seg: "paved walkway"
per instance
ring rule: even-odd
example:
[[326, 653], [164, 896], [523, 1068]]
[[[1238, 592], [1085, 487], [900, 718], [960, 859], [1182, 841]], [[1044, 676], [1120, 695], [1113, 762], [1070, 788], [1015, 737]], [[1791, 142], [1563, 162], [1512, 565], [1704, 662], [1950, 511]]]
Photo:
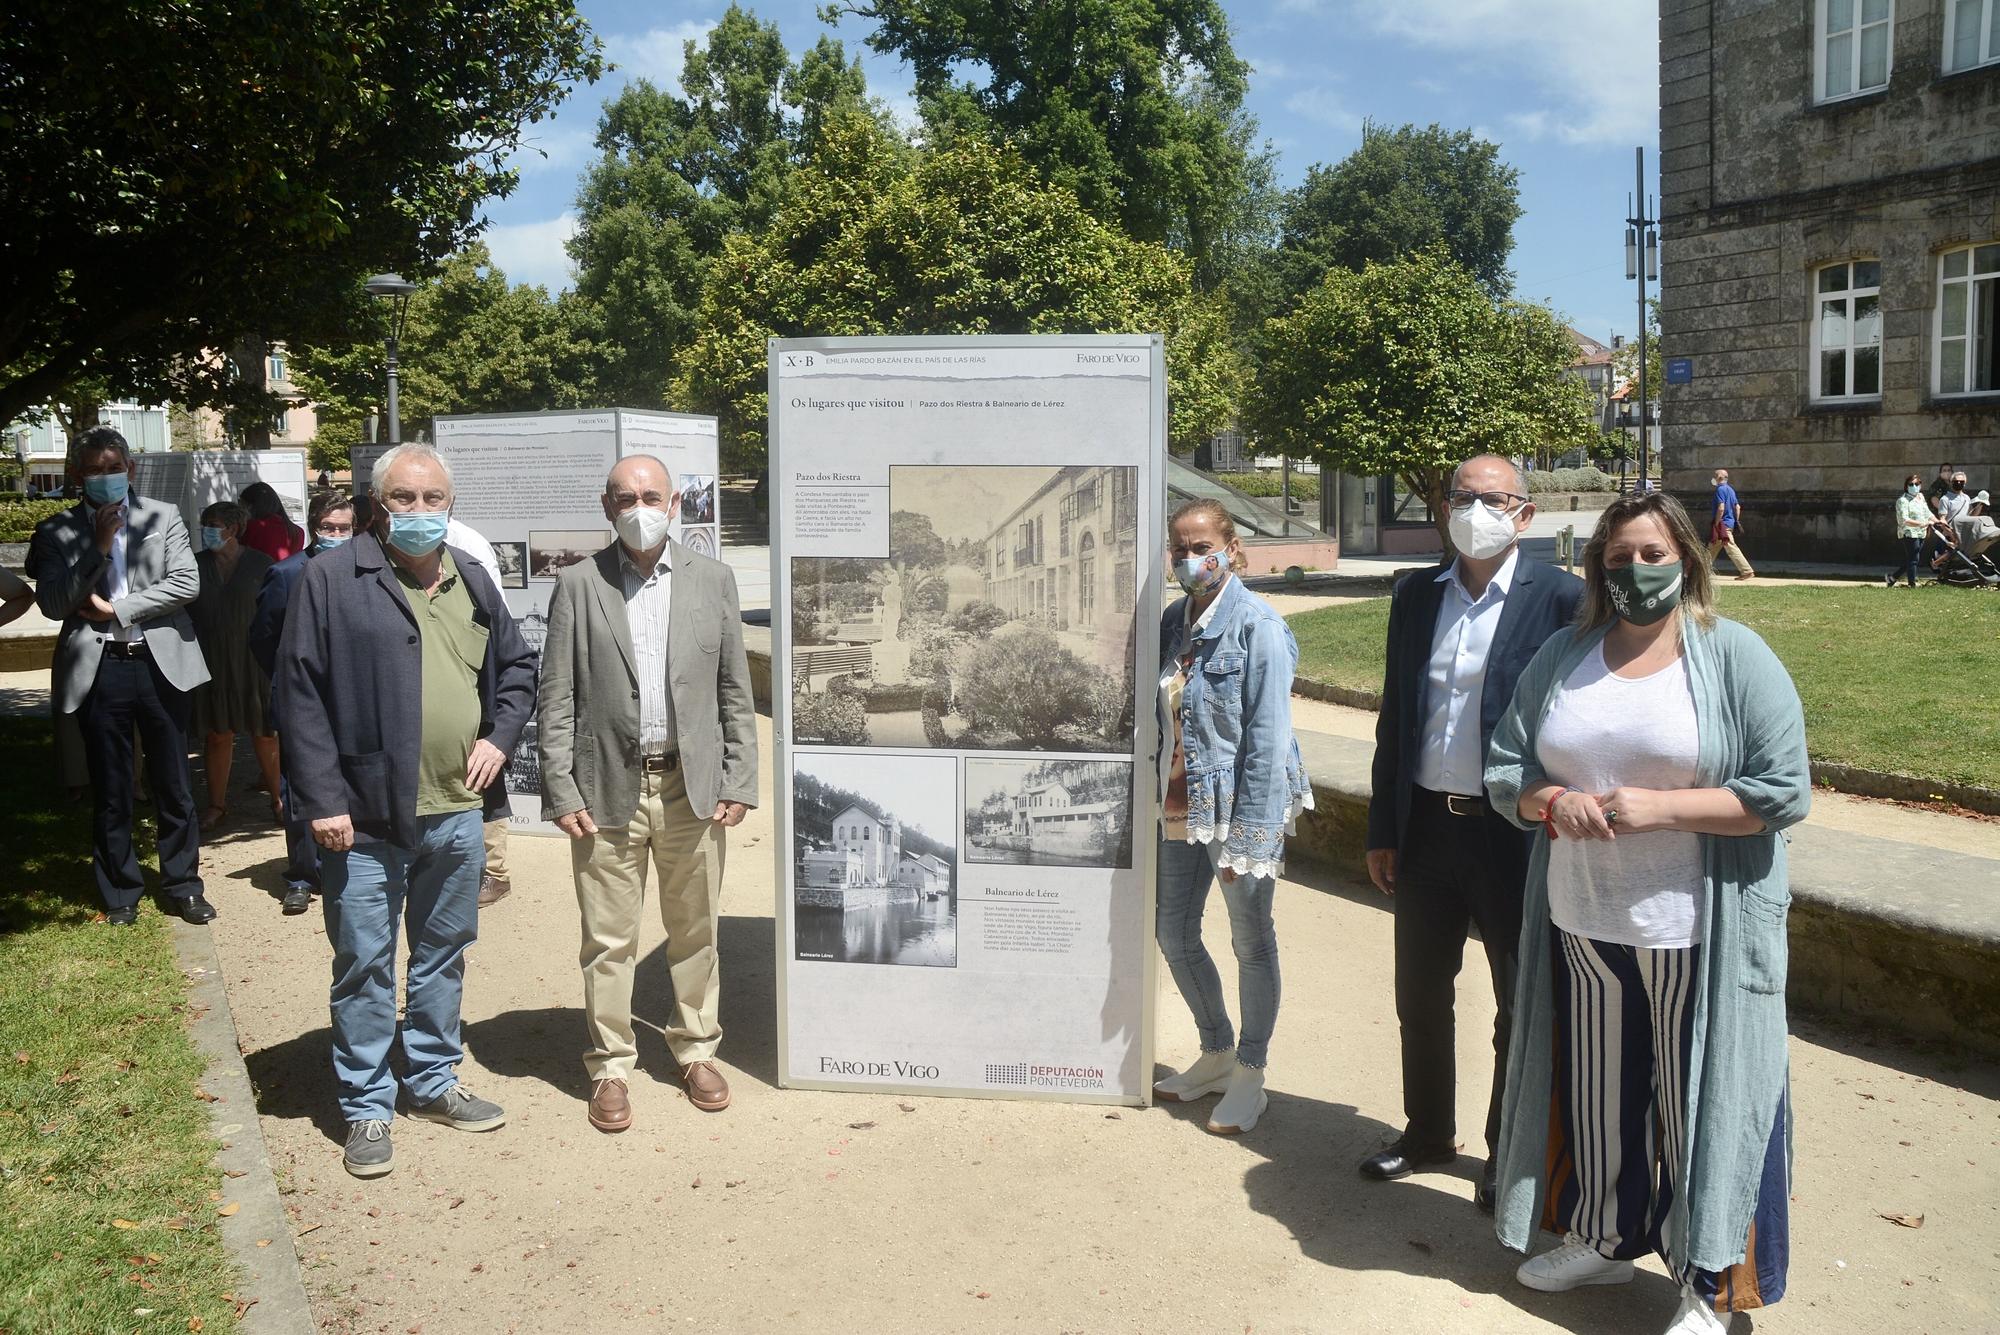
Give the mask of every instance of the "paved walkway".
[[[735, 836], [723, 890], [724, 1059], [737, 1095], [727, 1114], [702, 1116], [679, 1097], [658, 1031], [667, 983], [655, 936], [640, 966], [641, 1057], [633, 1132], [604, 1138], [584, 1123], [575, 909], [564, 844], [525, 836], [511, 841], [516, 893], [485, 914], [466, 980], [467, 1084], [508, 1106], [510, 1125], [483, 1137], [399, 1119], [396, 1173], [363, 1185], [338, 1168], [324, 985], [329, 954], [318, 914], [284, 919], [274, 903], [282, 841], [268, 826], [234, 825], [204, 849], [224, 977], [319, 1322], [325, 1331], [523, 1332], [586, 1326], [731, 1331], [1272, 1331], [1641, 1332], [1662, 1328], [1675, 1296], [1654, 1264], [1632, 1286], [1553, 1297], [1525, 1291], [1469, 1198], [1480, 1146], [1448, 1170], [1385, 1186], [1361, 1181], [1352, 1166], [1401, 1122], [1387, 914], [1374, 891], [1347, 881], [1283, 881], [1276, 900], [1287, 977], [1265, 1122], [1239, 1141], [1206, 1136], [1196, 1113], [776, 1090], [772, 825], [768, 800]], [[2000, 1326], [2000, 1072], [1800, 1021], [1792, 1041], [1798, 1141], [1791, 1297], [1753, 1323], [1768, 1332], [1986, 1332]], [[1460, 1125], [1478, 1126], [1492, 1003], [1472, 966], [1461, 979]], [[1191, 1023], [1161, 971], [1159, 1055], [1181, 1063], [1197, 1048]], [[45, 707], [35, 675], [0, 677], [6, 708]], [[1226, 927], [1211, 913], [1209, 943], [1230, 980]], [[1925, 1216], [1920, 1231], [1892, 1225], [1883, 1213]]]

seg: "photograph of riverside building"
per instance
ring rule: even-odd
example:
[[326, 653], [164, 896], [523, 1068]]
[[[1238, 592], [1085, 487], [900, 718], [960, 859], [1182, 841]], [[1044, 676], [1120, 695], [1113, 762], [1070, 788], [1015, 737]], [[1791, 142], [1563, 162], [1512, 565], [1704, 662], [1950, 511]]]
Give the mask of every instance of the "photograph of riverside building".
[[1121, 467], [999, 466], [896, 466], [890, 470], [890, 535], [886, 558], [795, 558], [790, 567], [792, 740], [804, 744], [1087, 752], [1130, 751], [1133, 729], [1135, 614], [1138, 586], [1136, 469]]
[[951, 758], [801, 754], [795, 757], [793, 780], [793, 897], [796, 957], [845, 963], [953, 967], [956, 963], [957, 890], [955, 846], [950, 837], [955, 821], [957, 764]]
[[1132, 763], [1119, 761], [970, 759], [966, 762], [965, 855], [968, 862], [1128, 869], [1132, 864]]
[[2000, 203], [2000, 16], [1981, 0], [1796, 0], [1795, 4], [1721, 5], [1708, 0], [1667, 0], [1660, 9], [1661, 348], [1669, 366], [1685, 363], [1661, 394], [1664, 486], [1699, 516], [1712, 512], [1710, 474], [1726, 467], [1746, 513], [1744, 547], [1756, 561], [1889, 562], [1897, 545], [1892, 500], [1912, 471], [1929, 483], [1946, 462], [1968, 474], [1969, 491], [2000, 490]]

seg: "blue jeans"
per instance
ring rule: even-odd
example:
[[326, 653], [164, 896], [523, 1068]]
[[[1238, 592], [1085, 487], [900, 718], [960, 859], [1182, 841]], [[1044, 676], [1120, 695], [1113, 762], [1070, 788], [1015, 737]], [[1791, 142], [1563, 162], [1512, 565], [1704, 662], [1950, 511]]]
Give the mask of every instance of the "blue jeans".
[[485, 862], [480, 810], [419, 817], [420, 838], [414, 850], [373, 839], [345, 852], [325, 852], [321, 864], [324, 915], [334, 954], [330, 997], [333, 1035], [332, 1054], [343, 1116], [347, 1121], [392, 1119], [398, 1087], [388, 1061], [397, 1033], [397, 922], [400, 914], [410, 942], [402, 1042], [406, 1070], [404, 1083], [414, 1103], [434, 1101], [455, 1083], [454, 1068], [461, 1059], [460, 1018], [464, 953], [477, 935], [477, 896]]
[[308, 888], [317, 890], [320, 884], [320, 850], [312, 837], [310, 820], [297, 816], [288, 780], [281, 777], [281, 799], [286, 813], [283, 825], [286, 843], [287, 857], [285, 876], [288, 889]]
[[1218, 972], [1202, 941], [1201, 923], [1209, 890], [1216, 877], [1207, 845], [1167, 839], [1160, 842], [1155, 936], [1181, 994], [1193, 1013], [1204, 1053], [1226, 1051], [1233, 1045], [1243, 1066], [1264, 1067], [1280, 996], [1279, 964], [1272, 910], [1275, 885], [1274, 879], [1240, 877], [1222, 885], [1238, 967], [1243, 1026], [1240, 1040], [1235, 1039]]

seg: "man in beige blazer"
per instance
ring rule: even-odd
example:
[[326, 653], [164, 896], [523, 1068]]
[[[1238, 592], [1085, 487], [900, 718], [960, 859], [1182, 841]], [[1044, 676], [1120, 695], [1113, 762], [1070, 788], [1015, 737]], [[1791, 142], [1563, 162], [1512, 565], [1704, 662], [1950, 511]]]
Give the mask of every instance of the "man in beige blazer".
[[727, 831], [756, 801], [757, 756], [754, 707], [734, 576], [725, 564], [693, 553], [667, 536], [679, 498], [667, 467], [651, 456], [631, 456], [612, 467], [601, 504], [618, 538], [592, 559], [563, 569], [552, 596], [543, 654], [538, 726], [545, 813], [569, 835], [582, 927], [581, 962], [590, 1045], [584, 1061], [593, 1084], [588, 1120], [601, 1131], [620, 1132], [632, 1123], [627, 1082], [635, 1065], [632, 994], [649, 859], [659, 872], [659, 899], [674, 1000], [666, 1035], [692, 1104], [709, 1112], [727, 1107], [730, 1091], [713, 1058], [720, 1040], [717, 922]]

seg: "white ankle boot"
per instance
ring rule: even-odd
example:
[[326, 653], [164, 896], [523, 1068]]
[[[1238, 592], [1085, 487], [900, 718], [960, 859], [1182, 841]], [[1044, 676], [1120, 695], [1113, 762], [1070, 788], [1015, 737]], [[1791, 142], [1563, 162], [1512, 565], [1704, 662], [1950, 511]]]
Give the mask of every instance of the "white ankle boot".
[[1261, 1068], [1246, 1067], [1238, 1064], [1228, 1080], [1226, 1088], [1207, 1125], [1207, 1131], [1220, 1135], [1232, 1135], [1244, 1133], [1253, 1129], [1268, 1104], [1268, 1096], [1265, 1090], [1265, 1071]]
[[1220, 1052], [1204, 1052], [1186, 1071], [1164, 1078], [1154, 1084], [1154, 1096], [1162, 1102], [1188, 1102], [1223, 1091], [1237, 1065], [1234, 1049]]
[[1728, 1328], [1728, 1319], [1715, 1312], [1711, 1305], [1694, 1294], [1691, 1288], [1684, 1286], [1674, 1321], [1667, 1329], [1666, 1335], [1725, 1335]]

